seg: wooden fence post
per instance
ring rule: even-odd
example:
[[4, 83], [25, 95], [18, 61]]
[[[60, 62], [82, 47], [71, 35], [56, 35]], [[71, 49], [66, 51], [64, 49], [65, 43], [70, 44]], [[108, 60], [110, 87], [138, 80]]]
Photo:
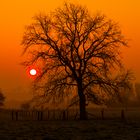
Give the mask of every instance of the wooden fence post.
[[65, 120], [66, 120], [66, 113], [64, 109], [62, 119]]
[[101, 119], [104, 120], [104, 107], [101, 111]]
[[50, 118], [50, 110], [48, 110], [47, 115], [47, 120], [51, 119]]
[[41, 111], [37, 111], [37, 119], [38, 121], [42, 121], [43, 119], [43, 112]]
[[125, 112], [123, 108], [121, 111], [121, 119], [124, 120], [126, 119]]

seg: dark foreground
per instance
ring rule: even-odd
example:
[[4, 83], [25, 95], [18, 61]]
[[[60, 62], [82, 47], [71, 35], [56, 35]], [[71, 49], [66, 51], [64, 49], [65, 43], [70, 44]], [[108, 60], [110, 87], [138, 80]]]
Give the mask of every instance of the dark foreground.
[[140, 120], [131, 121], [111, 120], [90, 120], [88, 121], [0, 121], [0, 140], [140, 140]]

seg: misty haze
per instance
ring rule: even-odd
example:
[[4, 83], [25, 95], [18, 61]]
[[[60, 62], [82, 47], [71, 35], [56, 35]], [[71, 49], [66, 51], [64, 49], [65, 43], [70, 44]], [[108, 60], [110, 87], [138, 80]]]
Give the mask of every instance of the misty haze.
[[139, 61], [140, 11], [138, 6], [140, 2], [126, 1], [109, 1], [97, 0], [99, 1], [82, 0], [79, 2], [74, 0], [57, 2], [55, 0], [49, 1], [42, 0], [30, 1], [25, 0], [21, 2], [17, 1], [11, 2], [7, 0], [2, 2], [0, 8], [1, 25], [0, 28], [1, 31], [0, 52], [0, 139], [5, 140], [67, 140], [87, 140], [91, 139], [98, 140], [102, 139], [119, 140], [140, 140], [140, 70]]

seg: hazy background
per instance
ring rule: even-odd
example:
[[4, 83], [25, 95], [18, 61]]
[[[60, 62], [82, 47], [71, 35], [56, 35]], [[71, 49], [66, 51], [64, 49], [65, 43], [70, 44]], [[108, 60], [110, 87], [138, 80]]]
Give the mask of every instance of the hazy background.
[[[19, 65], [22, 59], [21, 55], [23, 48], [20, 44], [21, 42], [24, 30], [24, 27], [32, 22], [32, 17], [39, 12], [43, 12], [47, 13], [62, 5], [64, 2], [63, 0], [26, 0], [22, 1], [16, 0], [10, 1], [12, 0], [3, 0], [0, 4], [0, 87], [4, 92], [6, 97], [6, 101], [8, 105], [12, 103], [16, 104], [20, 101], [27, 100], [31, 98], [32, 94], [30, 90], [32, 80], [27, 76], [26, 70], [23, 66]], [[124, 63], [125, 63], [126, 67], [132, 69], [135, 73], [137, 83], [140, 82], [140, 67], [139, 63], [140, 47], [140, 0], [119, 0], [115, 1], [111, 0], [64, 0], [71, 2], [78, 3], [88, 8], [90, 12], [100, 12], [104, 14], [108, 17], [119, 23], [124, 35], [130, 40], [129, 44], [131, 48], [124, 49], [122, 54]]]

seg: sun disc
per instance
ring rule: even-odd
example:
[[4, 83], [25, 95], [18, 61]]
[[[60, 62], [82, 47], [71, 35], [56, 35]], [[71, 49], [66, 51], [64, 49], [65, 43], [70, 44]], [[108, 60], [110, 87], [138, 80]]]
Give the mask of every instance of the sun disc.
[[34, 75], [33, 76], [37, 74], [35, 73], [37, 73], [35, 69], [31, 69], [30, 71], [30, 75]]

